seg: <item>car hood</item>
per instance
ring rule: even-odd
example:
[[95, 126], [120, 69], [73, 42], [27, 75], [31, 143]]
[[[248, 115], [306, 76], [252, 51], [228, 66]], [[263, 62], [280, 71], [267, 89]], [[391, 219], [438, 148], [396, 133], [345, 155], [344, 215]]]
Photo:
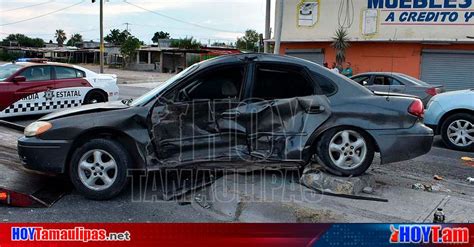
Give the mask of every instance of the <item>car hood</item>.
[[95, 112], [99, 112], [115, 110], [116, 110], [128, 108], [131, 107], [119, 101], [116, 101], [112, 102], [102, 103], [86, 105], [79, 107], [56, 112], [49, 114], [41, 118], [40, 120], [45, 121], [59, 118], [68, 116], [77, 115]]

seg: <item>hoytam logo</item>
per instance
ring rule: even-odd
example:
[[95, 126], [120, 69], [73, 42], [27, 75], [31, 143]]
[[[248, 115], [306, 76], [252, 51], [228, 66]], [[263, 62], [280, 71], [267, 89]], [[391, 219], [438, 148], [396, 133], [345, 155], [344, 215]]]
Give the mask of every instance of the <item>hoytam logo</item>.
[[11, 241], [76, 241], [81, 242], [104, 241], [131, 241], [131, 236], [128, 231], [116, 233], [108, 232], [104, 229], [86, 229], [83, 227], [76, 227], [72, 229], [45, 229], [41, 227], [11, 227]]
[[390, 243], [417, 243], [448, 244], [456, 244], [469, 243], [469, 229], [466, 227], [444, 227], [440, 225], [398, 225], [398, 228], [392, 225], [390, 226], [391, 232]]

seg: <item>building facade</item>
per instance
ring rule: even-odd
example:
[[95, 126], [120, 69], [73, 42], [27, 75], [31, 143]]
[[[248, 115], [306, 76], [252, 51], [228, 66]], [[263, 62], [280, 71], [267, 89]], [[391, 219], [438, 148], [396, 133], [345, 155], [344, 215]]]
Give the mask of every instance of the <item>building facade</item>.
[[[355, 73], [379, 71], [400, 72], [416, 77], [433, 84], [443, 84], [449, 90], [474, 88], [474, 1], [470, 0], [284, 0], [284, 8], [281, 53], [311, 60], [320, 64], [326, 62], [331, 65], [335, 60], [335, 50], [331, 47], [332, 39], [337, 29], [342, 26], [348, 31], [350, 42], [346, 55], [346, 61], [351, 62]], [[281, 6], [276, 5], [277, 14]]]

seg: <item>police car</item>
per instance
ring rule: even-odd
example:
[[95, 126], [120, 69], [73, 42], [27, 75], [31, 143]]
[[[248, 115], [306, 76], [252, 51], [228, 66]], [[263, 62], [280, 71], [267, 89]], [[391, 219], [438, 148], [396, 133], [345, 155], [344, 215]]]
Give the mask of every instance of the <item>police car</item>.
[[60, 63], [54, 63], [41, 59], [27, 59], [9, 63], [0, 66], [0, 118], [37, 114], [46, 114], [61, 109], [76, 107], [86, 104], [90, 104], [118, 100], [119, 96], [119, 89], [117, 85], [117, 79], [116, 75], [108, 74], [99, 74], [84, 68], [78, 66]]

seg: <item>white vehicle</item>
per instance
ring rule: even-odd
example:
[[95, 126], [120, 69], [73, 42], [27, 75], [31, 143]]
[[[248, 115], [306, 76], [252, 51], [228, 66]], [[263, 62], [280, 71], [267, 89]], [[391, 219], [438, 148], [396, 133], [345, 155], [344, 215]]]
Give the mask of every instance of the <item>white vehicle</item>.
[[37, 114], [46, 114], [61, 109], [76, 107], [86, 104], [90, 104], [111, 101], [119, 100], [119, 89], [117, 85], [117, 79], [116, 75], [108, 74], [98, 74], [82, 67], [68, 64], [46, 62], [40, 59], [31, 59], [26, 62], [18, 62], [8, 63], [0, 66], [0, 118]]

